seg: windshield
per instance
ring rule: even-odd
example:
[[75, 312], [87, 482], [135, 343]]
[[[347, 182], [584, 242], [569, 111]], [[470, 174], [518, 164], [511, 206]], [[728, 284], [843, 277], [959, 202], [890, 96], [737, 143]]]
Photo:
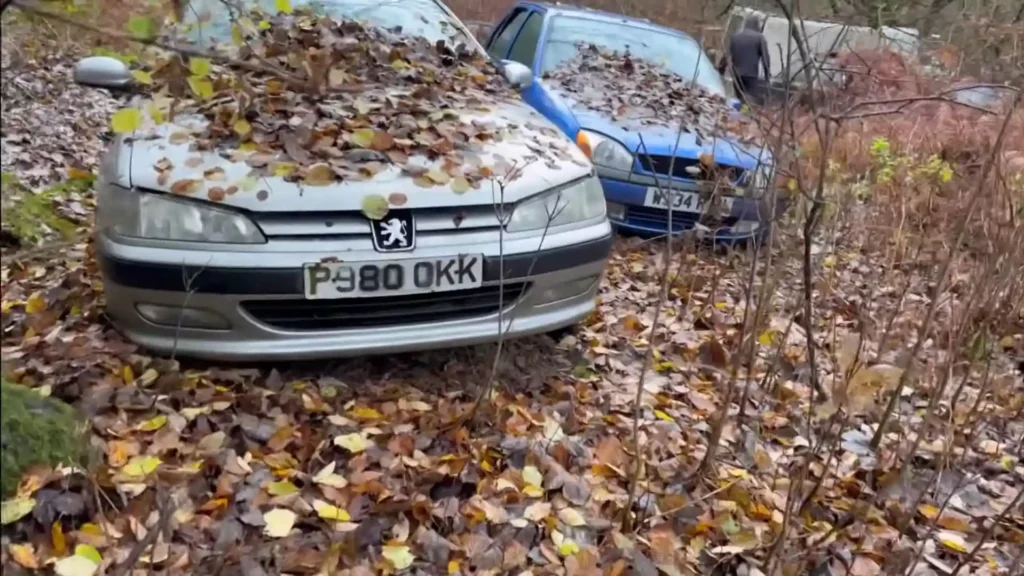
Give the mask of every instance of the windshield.
[[[325, 15], [338, 20], [358, 20], [372, 26], [390, 30], [400, 28], [403, 34], [424, 37], [432, 42], [444, 40], [454, 43], [464, 43], [472, 50], [478, 45], [463, 32], [458, 22], [435, 0], [290, 0], [293, 8], [308, 7], [315, 13]], [[268, 14], [276, 13], [276, 0], [192, 0], [186, 8], [182, 21], [186, 31], [183, 35], [190, 41], [203, 44], [230, 42], [232, 37], [229, 5], [238, 7], [247, 12], [255, 7]]]
[[627, 23], [611, 22], [582, 18], [559, 16], [553, 19], [542, 59], [542, 73], [550, 71], [576, 56], [579, 44], [596, 44], [600, 49], [629, 53], [650, 62], [664, 66], [681, 77], [695, 80], [698, 84], [715, 94], [725, 95], [725, 89], [721, 76], [695, 40], [683, 35], [675, 35], [644, 27], [636, 27]]

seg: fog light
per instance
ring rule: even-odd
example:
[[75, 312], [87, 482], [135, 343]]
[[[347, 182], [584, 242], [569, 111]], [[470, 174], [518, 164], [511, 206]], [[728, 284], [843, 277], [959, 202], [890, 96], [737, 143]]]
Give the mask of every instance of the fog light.
[[193, 328], [213, 330], [228, 330], [231, 326], [229, 320], [220, 314], [212, 311], [194, 308], [153, 304], [136, 304], [136, 310], [144, 319], [154, 324], [171, 327]]
[[576, 280], [559, 285], [550, 287], [539, 293], [536, 300], [537, 304], [546, 304], [572, 298], [581, 295], [590, 289], [599, 277], [596, 275]]
[[626, 216], [626, 209], [625, 205], [611, 202], [607, 202], [607, 215], [610, 219], [619, 220], [624, 220]]

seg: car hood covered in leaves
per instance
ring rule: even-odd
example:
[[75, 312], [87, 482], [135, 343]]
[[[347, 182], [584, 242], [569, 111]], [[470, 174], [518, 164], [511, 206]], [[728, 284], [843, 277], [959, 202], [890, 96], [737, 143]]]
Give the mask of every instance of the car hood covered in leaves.
[[[364, 209], [368, 197], [383, 197], [391, 207], [420, 208], [491, 204], [496, 201], [515, 202], [590, 174], [593, 169], [586, 157], [546, 120], [523, 103], [512, 100], [502, 102], [489, 112], [460, 115], [463, 123], [493, 126], [494, 140], [432, 160], [418, 154], [404, 159], [402, 166], [392, 161], [387, 154], [365, 149], [350, 150], [335, 161], [315, 163], [305, 169], [271, 154], [225, 149], [202, 152], [194, 150], [193, 140], [182, 135], [199, 131], [205, 122], [201, 117], [178, 118], [174, 123], [150, 127], [149, 137], [126, 140], [121, 155], [121, 184], [220, 203], [251, 211], [344, 211]], [[316, 178], [318, 170], [344, 173], [344, 178]]]
[[172, 54], [132, 73], [147, 95], [113, 115], [112, 128], [123, 137], [116, 178], [121, 184], [215, 202], [251, 211], [362, 211], [370, 215], [391, 207], [424, 208], [514, 202], [590, 174], [592, 165], [575, 145], [525, 103], [481, 50], [458, 43], [401, 35], [352, 21], [340, 21], [297, 9], [293, 15], [280, 14], [259, 27], [238, 26], [237, 55], [184, 59]]
[[583, 129], [601, 133], [620, 142], [635, 154], [672, 155], [674, 149], [677, 156], [696, 159], [702, 154], [713, 153], [716, 163], [750, 169], [757, 166], [759, 155], [762, 163], [768, 162], [767, 151], [759, 144], [757, 127], [746, 117], [732, 109], [724, 97], [706, 91], [702, 87], [659, 66], [631, 55], [601, 50], [593, 45], [583, 45], [576, 56], [545, 75], [544, 82], [564, 101]]

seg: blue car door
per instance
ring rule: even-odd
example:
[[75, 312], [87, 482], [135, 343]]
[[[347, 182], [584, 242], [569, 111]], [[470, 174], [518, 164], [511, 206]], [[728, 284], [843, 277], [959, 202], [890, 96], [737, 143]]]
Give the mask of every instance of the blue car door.
[[550, 120], [570, 138], [575, 138], [579, 128], [578, 123], [564, 104], [550, 93], [536, 77], [540, 66], [538, 59], [539, 46], [544, 32], [545, 13], [530, 6], [520, 5], [515, 8], [495, 29], [488, 41], [487, 50], [490, 56], [496, 60], [509, 60], [523, 64], [534, 72], [534, 82], [521, 92], [523, 99], [532, 107]]

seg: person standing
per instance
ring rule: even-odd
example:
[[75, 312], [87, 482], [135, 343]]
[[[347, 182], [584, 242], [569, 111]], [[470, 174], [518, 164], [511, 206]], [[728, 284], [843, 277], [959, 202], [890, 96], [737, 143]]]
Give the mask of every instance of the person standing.
[[[734, 33], [729, 39], [727, 56], [739, 98], [747, 104], [764, 104], [766, 92], [766, 85], [770, 80], [770, 57], [767, 42], [763, 34], [760, 19], [752, 14], [746, 17], [742, 28]], [[760, 68], [764, 70], [764, 81], [759, 76]]]

